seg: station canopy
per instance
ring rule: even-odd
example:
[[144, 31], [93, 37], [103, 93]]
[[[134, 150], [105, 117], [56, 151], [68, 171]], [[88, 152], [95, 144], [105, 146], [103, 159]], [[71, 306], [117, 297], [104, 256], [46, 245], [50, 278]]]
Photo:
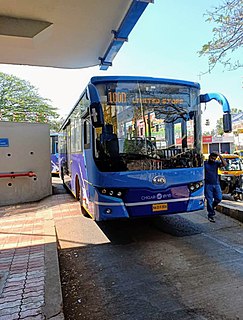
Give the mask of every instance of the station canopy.
[[111, 66], [113, 59], [125, 41], [127, 41], [129, 34], [149, 3], [154, 0], [0, 0], [0, 63], [7, 64], [16, 64], [63, 68], [82, 68], [100, 65], [100, 68], [104, 70]]

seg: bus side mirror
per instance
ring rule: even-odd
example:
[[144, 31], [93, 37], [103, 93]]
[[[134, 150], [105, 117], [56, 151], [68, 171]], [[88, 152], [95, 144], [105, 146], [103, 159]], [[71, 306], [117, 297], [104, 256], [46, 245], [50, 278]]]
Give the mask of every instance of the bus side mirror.
[[230, 113], [226, 113], [224, 114], [223, 115], [223, 129], [225, 133], [231, 132], [232, 130], [232, 126], [231, 115]]
[[100, 102], [93, 102], [90, 106], [90, 110], [91, 120], [93, 127], [98, 128], [98, 127], [102, 127], [104, 124], [103, 112], [102, 107]]

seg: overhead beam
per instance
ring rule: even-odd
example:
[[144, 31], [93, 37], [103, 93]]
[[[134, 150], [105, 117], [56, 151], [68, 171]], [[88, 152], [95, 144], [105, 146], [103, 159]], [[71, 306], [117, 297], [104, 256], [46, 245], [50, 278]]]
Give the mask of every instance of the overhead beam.
[[149, 3], [153, 3], [153, 0], [133, 0], [133, 1], [127, 13], [118, 29], [119, 30], [111, 30], [114, 36], [114, 37], [109, 46], [103, 57], [99, 57], [100, 63], [100, 70], [107, 70], [112, 64], [113, 59], [121, 48], [124, 42], [128, 41], [128, 36], [137, 22]]

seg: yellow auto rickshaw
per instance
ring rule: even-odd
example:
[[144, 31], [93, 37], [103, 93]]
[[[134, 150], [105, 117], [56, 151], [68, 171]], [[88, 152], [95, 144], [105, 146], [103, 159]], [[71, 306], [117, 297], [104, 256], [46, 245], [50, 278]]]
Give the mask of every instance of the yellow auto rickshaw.
[[222, 154], [222, 157], [226, 160], [227, 164], [226, 167], [222, 167], [218, 169], [219, 178], [220, 182], [221, 189], [223, 194], [230, 194], [233, 198], [235, 200], [243, 200], [243, 165], [241, 160], [239, 156], [235, 154]]
[[235, 149], [234, 154], [239, 156], [242, 162], [243, 160], [243, 150], [236, 150]]

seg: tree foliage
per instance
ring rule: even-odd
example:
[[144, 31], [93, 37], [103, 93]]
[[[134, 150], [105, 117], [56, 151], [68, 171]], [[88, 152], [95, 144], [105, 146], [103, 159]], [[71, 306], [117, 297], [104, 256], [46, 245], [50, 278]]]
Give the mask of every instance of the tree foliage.
[[212, 22], [216, 25], [213, 29], [213, 39], [204, 45], [199, 52], [200, 56], [204, 55], [208, 55], [209, 65], [209, 72], [214, 68], [217, 63], [221, 63], [226, 68], [233, 70], [243, 66], [240, 60], [232, 60], [232, 53], [236, 50], [242, 48], [243, 40], [243, 0], [224, 0], [219, 6], [214, 8], [214, 11], [207, 11], [206, 16], [208, 22]]
[[57, 130], [59, 126], [59, 120], [58, 122], [59, 115], [56, 111], [56, 109], [50, 105], [50, 100], [40, 96], [37, 89], [27, 81], [17, 78], [16, 76], [10, 75], [0, 72], [0, 120], [7, 121], [26, 122], [32, 122], [49, 123], [52, 130]]

